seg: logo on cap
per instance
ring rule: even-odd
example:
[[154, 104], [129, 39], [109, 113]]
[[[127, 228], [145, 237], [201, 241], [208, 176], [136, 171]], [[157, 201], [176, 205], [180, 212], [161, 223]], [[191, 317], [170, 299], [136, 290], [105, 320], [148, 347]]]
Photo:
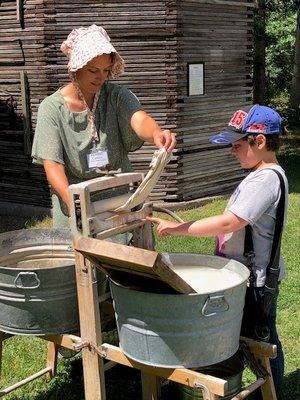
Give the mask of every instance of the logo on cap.
[[247, 127], [247, 133], [262, 133], [262, 134], [266, 133], [266, 125], [264, 124], [254, 123]]
[[230, 121], [228, 125], [233, 127], [237, 130], [241, 130], [243, 126], [246, 116], [247, 118], [248, 113], [242, 110], [237, 110], [234, 114]]

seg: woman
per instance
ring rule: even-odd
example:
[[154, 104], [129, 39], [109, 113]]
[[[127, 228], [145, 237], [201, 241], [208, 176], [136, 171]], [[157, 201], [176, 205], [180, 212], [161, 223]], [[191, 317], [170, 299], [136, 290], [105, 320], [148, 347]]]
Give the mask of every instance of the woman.
[[68, 227], [68, 216], [70, 205], [68, 186], [72, 184], [99, 176], [99, 170], [108, 167], [114, 170], [121, 168], [121, 172], [128, 172], [132, 170], [128, 157], [128, 153], [141, 147], [144, 141], [154, 144], [157, 148], [165, 147], [167, 151], [172, 151], [176, 144], [175, 135], [168, 130], [162, 130], [155, 121], [144, 111], [135, 95], [128, 89], [110, 82], [109, 79], [118, 77], [124, 71], [124, 62], [111, 43], [106, 31], [101, 27], [93, 25], [87, 28], [74, 29], [60, 48], [69, 59], [68, 70], [71, 82], [43, 100], [39, 107], [32, 154], [35, 163], [43, 164], [48, 181], [52, 188], [53, 218], [53, 226], [58, 227]]

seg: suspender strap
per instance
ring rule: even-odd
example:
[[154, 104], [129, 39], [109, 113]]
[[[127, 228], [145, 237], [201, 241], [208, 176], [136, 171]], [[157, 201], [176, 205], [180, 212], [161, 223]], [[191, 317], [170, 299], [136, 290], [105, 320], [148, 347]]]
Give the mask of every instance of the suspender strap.
[[[281, 189], [280, 197], [276, 212], [275, 225], [270, 259], [266, 269], [266, 277], [263, 300], [263, 311], [268, 315], [272, 302], [273, 298], [278, 286], [278, 279], [280, 270], [279, 266], [281, 238], [283, 229], [285, 205], [285, 186], [283, 178], [280, 172], [274, 169], [268, 168], [276, 173], [280, 181], [280, 191]], [[254, 274], [251, 268], [255, 265], [254, 260], [255, 254], [253, 244], [252, 229], [250, 225], [247, 225], [245, 229], [244, 255], [247, 259], [250, 270], [250, 284], [253, 284]]]
[[281, 192], [279, 201], [276, 212], [276, 219], [273, 240], [271, 253], [269, 262], [266, 271], [266, 278], [264, 290], [263, 305], [263, 309], [267, 316], [269, 313], [274, 295], [278, 287], [278, 281], [280, 270], [279, 266], [280, 256], [281, 239], [282, 235], [284, 221], [285, 201], [285, 186], [283, 178], [281, 174], [277, 170], [273, 169], [273, 170], [277, 175], [280, 181], [280, 186]]
[[247, 257], [249, 253], [254, 252], [253, 240], [252, 235], [252, 230], [250, 225], [248, 223], [245, 228], [245, 233], [244, 250], [244, 256]]
[[253, 241], [252, 233], [252, 229], [250, 225], [248, 223], [245, 228], [244, 250], [244, 256], [247, 260], [247, 266], [250, 272], [249, 280], [250, 286], [254, 286], [255, 281], [255, 277], [253, 269], [255, 265], [255, 257]]

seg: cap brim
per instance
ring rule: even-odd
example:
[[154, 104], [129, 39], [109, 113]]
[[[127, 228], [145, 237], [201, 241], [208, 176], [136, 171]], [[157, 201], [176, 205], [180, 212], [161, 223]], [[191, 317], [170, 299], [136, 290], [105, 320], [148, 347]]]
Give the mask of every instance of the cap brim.
[[248, 135], [249, 134], [241, 133], [228, 129], [226, 129], [215, 135], [210, 138], [209, 141], [213, 144], [226, 146], [231, 144], [238, 140], [239, 140]]

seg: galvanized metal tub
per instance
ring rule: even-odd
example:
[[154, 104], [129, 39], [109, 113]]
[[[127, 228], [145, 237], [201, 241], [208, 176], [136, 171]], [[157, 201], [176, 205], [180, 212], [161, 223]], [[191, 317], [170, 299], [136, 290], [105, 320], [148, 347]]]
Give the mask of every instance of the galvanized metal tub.
[[[68, 229], [30, 229], [7, 232], [0, 235], [0, 331], [16, 334], [37, 335], [72, 332], [79, 330], [79, 324], [75, 270], [74, 265], [74, 253], [71, 246], [71, 236]], [[105, 283], [106, 277], [101, 273], [97, 277], [98, 281]]]
[[[226, 380], [228, 383], [228, 387], [225, 396], [220, 397], [220, 400], [229, 400], [241, 391], [242, 383], [243, 367], [244, 367], [242, 358], [238, 353], [232, 357], [224, 362], [201, 368], [196, 369], [198, 372], [209, 375]], [[184, 385], [178, 384], [174, 384], [174, 395], [177, 400], [203, 400], [203, 395], [202, 390], [191, 387]]]
[[210, 292], [198, 294], [176, 294], [154, 293], [129, 289], [114, 282], [110, 282], [121, 348], [126, 355], [132, 359], [147, 365], [170, 368], [196, 368], [218, 363], [231, 357], [238, 349], [246, 286], [249, 275], [248, 269], [242, 264], [236, 261], [219, 257], [194, 254], [175, 253], [167, 255], [174, 265], [188, 265], [199, 266], [199, 272], [206, 267], [218, 270], [225, 269], [233, 274], [238, 275], [239, 279], [232, 285], [216, 292]]

